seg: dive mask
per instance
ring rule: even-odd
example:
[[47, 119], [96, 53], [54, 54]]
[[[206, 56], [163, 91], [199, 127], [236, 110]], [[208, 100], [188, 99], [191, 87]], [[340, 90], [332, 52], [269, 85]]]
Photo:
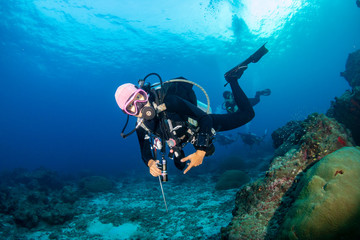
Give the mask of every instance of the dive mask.
[[125, 104], [124, 112], [129, 115], [135, 116], [133, 115], [138, 115], [143, 107], [145, 106], [148, 101], [148, 95], [144, 90], [140, 89], [138, 89], [132, 94]]

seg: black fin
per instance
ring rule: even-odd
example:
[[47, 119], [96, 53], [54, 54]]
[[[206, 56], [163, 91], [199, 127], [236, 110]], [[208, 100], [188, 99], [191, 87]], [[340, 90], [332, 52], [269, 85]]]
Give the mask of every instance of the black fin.
[[250, 56], [251, 60], [251, 62], [256, 63], [267, 53], [270, 51], [265, 47], [266, 42], [264, 45], [257, 50], [254, 54]]
[[254, 53], [248, 58], [244, 61], [227, 72], [224, 74], [225, 78], [228, 82], [234, 79], [238, 79], [242, 76], [243, 72], [247, 69], [248, 66], [247, 65], [251, 63], [256, 63], [269, 51], [265, 46], [266, 43], [262, 46]]

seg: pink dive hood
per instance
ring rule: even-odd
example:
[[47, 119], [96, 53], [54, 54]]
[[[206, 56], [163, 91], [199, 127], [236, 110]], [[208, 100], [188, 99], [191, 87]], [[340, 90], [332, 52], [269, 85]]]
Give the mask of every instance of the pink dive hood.
[[118, 105], [122, 110], [124, 110], [126, 106], [125, 105], [127, 101], [131, 96], [132, 94], [138, 90], [135, 85], [134, 85], [130, 83], [126, 83], [128, 84], [124, 84], [118, 87], [115, 93], [115, 98]]

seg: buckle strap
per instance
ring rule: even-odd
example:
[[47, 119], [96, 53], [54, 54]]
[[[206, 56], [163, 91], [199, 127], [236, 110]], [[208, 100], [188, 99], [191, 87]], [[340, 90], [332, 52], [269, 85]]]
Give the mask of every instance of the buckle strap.
[[203, 133], [197, 133], [195, 136], [195, 140], [193, 144], [196, 147], [203, 147], [208, 148], [212, 143], [213, 137], [215, 137], [211, 134]]

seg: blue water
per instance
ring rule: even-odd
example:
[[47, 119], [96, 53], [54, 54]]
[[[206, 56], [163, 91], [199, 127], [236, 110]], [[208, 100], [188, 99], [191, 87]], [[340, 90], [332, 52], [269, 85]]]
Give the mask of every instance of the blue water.
[[[75, 171], [85, 169], [108, 172], [131, 171], [148, 172], [141, 161], [136, 135], [121, 140], [120, 133], [126, 118], [117, 106], [113, 96], [118, 85], [128, 82], [135, 83], [149, 72], [157, 72], [165, 79], [183, 76], [202, 85], [210, 95], [212, 110], [222, 104], [222, 92], [230, 89], [223, 87], [225, 81], [222, 75], [232, 67], [242, 61], [265, 42], [270, 51], [259, 63], [250, 65], [241, 80], [241, 85], [250, 97], [258, 90], [271, 87], [272, 95], [264, 98], [255, 108], [256, 116], [251, 123], [237, 131], [250, 131], [260, 135], [267, 129], [270, 133], [291, 120], [301, 120], [313, 112], [325, 113], [334, 97], [342, 94], [349, 86], [339, 73], [344, 70], [348, 54], [360, 48], [360, 9], [356, 7], [355, 0], [274, 0], [270, 1], [258, 0], [229, 1], [221, 0], [186, 0], [179, 2], [159, 0], [150, 1], [78, 0], [7, 0], [0, 3], [0, 160], [0, 170], [18, 167], [33, 168], [43, 166], [61, 171]], [[218, 147], [216, 157], [226, 153], [226, 148]], [[205, 99], [199, 91], [199, 99]]]

